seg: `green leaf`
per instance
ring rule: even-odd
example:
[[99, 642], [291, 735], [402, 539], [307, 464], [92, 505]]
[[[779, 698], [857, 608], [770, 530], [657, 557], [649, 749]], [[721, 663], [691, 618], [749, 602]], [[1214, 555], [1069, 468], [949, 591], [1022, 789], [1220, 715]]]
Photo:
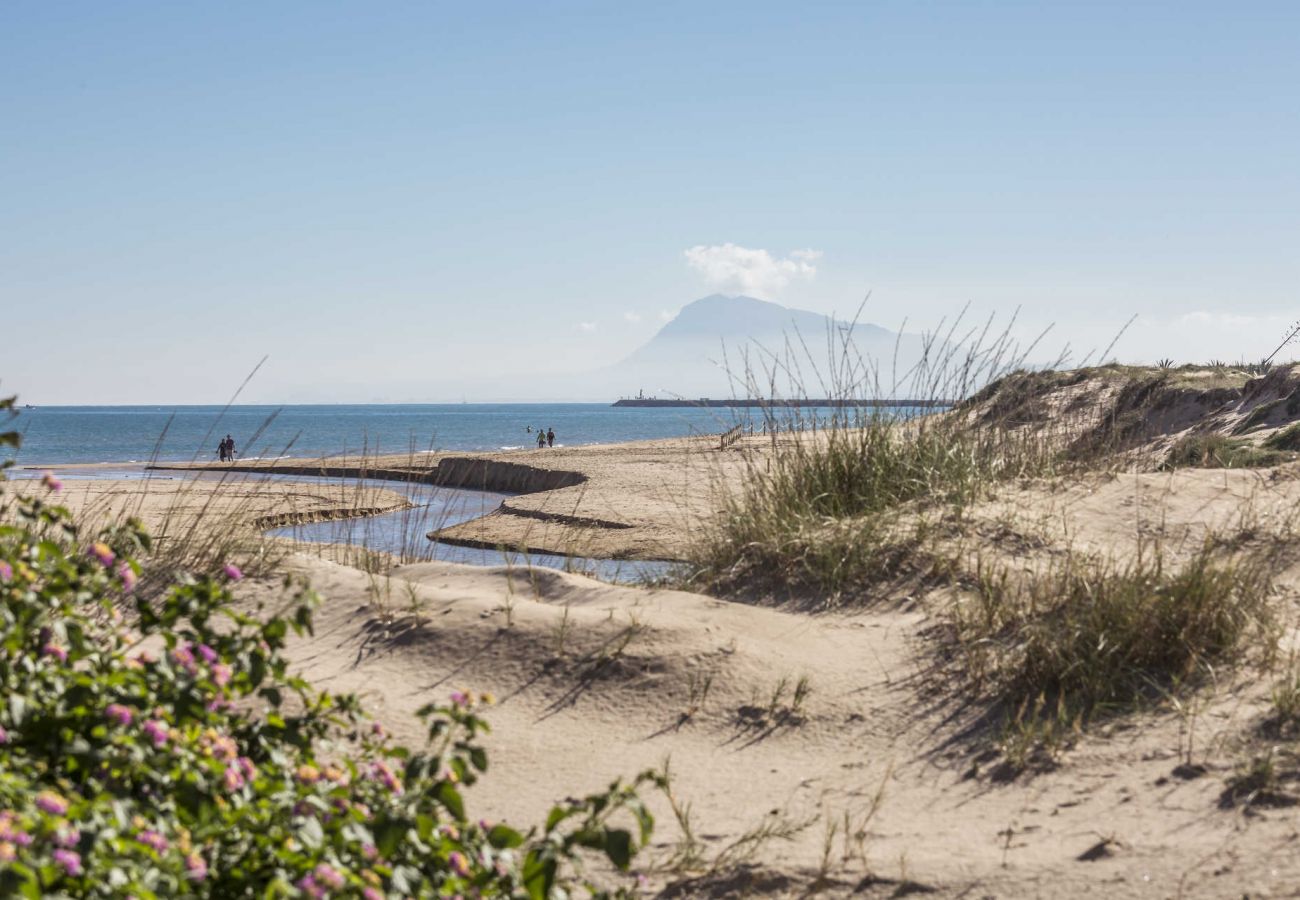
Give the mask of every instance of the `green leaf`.
[[605, 832], [604, 849], [606, 855], [614, 865], [623, 871], [627, 870], [636, 851], [630, 832], [623, 829], [613, 829]]
[[11, 694], [9, 698], [9, 709], [12, 724], [16, 726], [21, 724], [23, 720], [26, 708], [26, 698], [20, 694]]
[[308, 817], [298, 830], [298, 837], [305, 846], [315, 849], [323, 843], [324, 833], [320, 821], [314, 817]]
[[543, 857], [535, 851], [527, 856], [522, 875], [525, 887], [531, 900], [547, 900], [554, 884], [558, 867], [555, 859], [549, 856]]
[[392, 855], [397, 849], [410, 829], [412, 823], [401, 819], [389, 819], [379, 824], [375, 830], [375, 845], [381, 855], [387, 857]]
[[421, 839], [427, 842], [431, 840], [434, 830], [436, 826], [436, 822], [432, 816], [423, 813], [416, 816], [416, 821], [417, 833]]
[[523, 835], [508, 826], [502, 825], [496, 825], [489, 830], [487, 837], [492, 846], [499, 849], [508, 848], [514, 848], [520, 846], [524, 841]]
[[545, 831], [549, 833], [553, 831], [559, 824], [576, 813], [575, 809], [559, 806], [555, 806], [551, 810], [546, 821]]
[[474, 767], [481, 772], [486, 772], [488, 768], [488, 757], [486, 751], [482, 748], [478, 747], [474, 747], [469, 750], [469, 757]]
[[450, 782], [441, 782], [435, 793], [435, 799], [458, 821], [464, 821], [465, 815], [463, 799], [458, 791], [454, 788]]

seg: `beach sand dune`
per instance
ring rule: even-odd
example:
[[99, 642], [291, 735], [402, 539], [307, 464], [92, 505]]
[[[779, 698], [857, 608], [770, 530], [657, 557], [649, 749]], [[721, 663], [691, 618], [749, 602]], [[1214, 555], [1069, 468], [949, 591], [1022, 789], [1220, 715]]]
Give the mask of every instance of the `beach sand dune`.
[[[358, 691], [389, 728], [410, 743], [423, 738], [414, 710], [457, 689], [493, 692], [490, 773], [471, 793], [477, 814], [525, 825], [540, 820], [555, 799], [602, 790], [614, 778], [669, 764], [679, 818], [663, 795], [648, 798], [659, 822], [654, 845], [638, 863], [666, 897], [904, 896], [917, 892], [949, 897], [1224, 897], [1288, 895], [1300, 881], [1295, 797], [1285, 780], [1266, 803], [1244, 804], [1227, 787], [1256, 758], [1291, 760], [1295, 748], [1265, 731], [1273, 688], [1298, 642], [1300, 463], [1278, 457], [1268, 468], [1157, 468], [1180, 439], [1206, 431], [1233, 434], [1262, 423], [1256, 442], [1288, 426], [1273, 399], [1190, 382], [1136, 431], [1122, 418], [1127, 388], [1105, 383], [1088, 402], [1112, 404], [1090, 412], [1067, 438], [1115, 437], [1123, 463], [1097, 471], [1008, 483], [944, 521], [933, 546], [947, 554], [945, 576], [903, 578], [843, 605], [729, 601], [680, 591], [622, 587], [552, 570], [417, 563], [364, 571], [306, 552], [291, 554], [282, 566], [309, 579], [324, 598], [315, 633], [292, 648], [303, 673], [335, 689]], [[1172, 565], [1222, 538], [1274, 548], [1273, 598], [1281, 625], [1282, 662], [1261, 670], [1253, 647], [1186, 690], [1154, 696], [1138, 709], [1071, 733], [1052, 763], [1015, 774], [995, 750], [1002, 715], [955, 676], [943, 637], [946, 607], [981, 570], [1031, 571], [1072, 554], [1124, 563], [1158, 548]], [[509, 498], [506, 509], [455, 530], [454, 537], [619, 555], [676, 556], [688, 548], [692, 530], [717, 508], [717, 491], [762, 468], [771, 441], [748, 439], [732, 452], [700, 440], [490, 455], [496, 477], [525, 488], [536, 478], [552, 486]], [[198, 481], [187, 504], [228, 503], [247, 523], [285, 509], [307, 513], [402, 502], [402, 496], [290, 485], [208, 500], [235, 487]], [[1024, 423], [1053, 422], [1080, 397], [1079, 382], [1060, 377], [1016, 409]], [[90, 484], [67, 491], [84, 508], [142, 506], [133, 489]], [[281, 590], [280, 573], [240, 584], [249, 601]], [[458, 455], [410, 469], [391, 459], [383, 466], [425, 478]], [[164, 511], [181, 489], [168, 486], [141, 508]], [[1288, 377], [1272, 376], [1278, 396], [1295, 389]]]

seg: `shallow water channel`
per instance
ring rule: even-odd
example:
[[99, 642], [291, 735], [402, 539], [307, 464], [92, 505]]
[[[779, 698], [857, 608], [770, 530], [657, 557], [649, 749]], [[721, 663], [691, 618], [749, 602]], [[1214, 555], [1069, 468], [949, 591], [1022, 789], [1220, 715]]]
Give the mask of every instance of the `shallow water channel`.
[[[410, 561], [444, 561], [483, 566], [541, 567], [592, 575], [605, 581], [634, 584], [661, 577], [678, 564], [669, 562], [616, 560], [458, 546], [429, 540], [427, 533], [491, 513], [511, 494], [367, 478], [361, 483], [364, 488], [389, 490], [408, 496], [414, 507], [384, 514], [272, 528], [266, 534], [309, 542], [350, 544], [381, 552], [390, 553]], [[61, 479], [166, 480], [189, 477], [189, 473], [170, 471], [149, 471], [137, 466], [64, 468], [58, 474]], [[264, 480], [310, 484], [354, 482], [354, 479], [244, 472], [234, 474], [207, 472], [196, 476], [204, 480], [238, 479], [252, 481]], [[39, 469], [10, 469], [8, 476], [20, 480], [41, 477]]]
[[[269, 530], [266, 534], [310, 542], [359, 545], [374, 551], [390, 553], [412, 561], [444, 561], [483, 566], [541, 567], [592, 575], [603, 580], [621, 583], [637, 583], [663, 576], [676, 564], [670, 562], [614, 560], [461, 546], [431, 540], [426, 536], [430, 532], [489, 514], [512, 494], [391, 481], [368, 480], [366, 486], [391, 490], [406, 495], [416, 505], [412, 508], [376, 515], [280, 527]], [[294, 476], [261, 476], [309, 483], [336, 480]]]

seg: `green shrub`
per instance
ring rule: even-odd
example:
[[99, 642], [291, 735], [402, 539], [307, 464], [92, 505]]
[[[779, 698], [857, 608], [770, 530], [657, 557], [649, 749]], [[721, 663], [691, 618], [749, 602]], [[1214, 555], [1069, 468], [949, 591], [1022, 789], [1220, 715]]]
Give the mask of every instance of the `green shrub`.
[[0, 496], [0, 611], [0, 894], [7, 896], [345, 896], [373, 898], [396, 896], [567, 897], [582, 886], [581, 851], [594, 850], [624, 872], [653, 826], [634, 789], [659, 777], [647, 772], [630, 785], [616, 782], [605, 793], [556, 805], [543, 827], [524, 832], [471, 818], [463, 794], [489, 765], [477, 736], [488, 727], [478, 709], [491, 698], [456, 693], [421, 710], [430, 742], [418, 751], [399, 746], [366, 717], [355, 696], [318, 690], [290, 672], [284, 649], [291, 633], [310, 632], [315, 595], [304, 586], [290, 586], [290, 600], [283, 609], [245, 612], [234, 606], [229, 584], [243, 576], [234, 565], [213, 576], [181, 579], [159, 598], [147, 599], [135, 584], [151, 539], [136, 522], [85, 540], [53, 499], [52, 481], [41, 498]]

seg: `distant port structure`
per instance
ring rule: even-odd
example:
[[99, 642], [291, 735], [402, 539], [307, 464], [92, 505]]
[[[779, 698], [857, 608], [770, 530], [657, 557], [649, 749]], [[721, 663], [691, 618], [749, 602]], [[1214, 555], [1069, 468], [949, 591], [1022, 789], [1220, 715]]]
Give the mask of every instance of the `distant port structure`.
[[954, 405], [954, 401], [938, 399], [923, 399], [795, 398], [667, 398], [649, 397], [639, 394], [635, 397], [621, 398], [611, 405], [615, 407], [726, 408], [755, 409], [790, 408], [946, 408]]

